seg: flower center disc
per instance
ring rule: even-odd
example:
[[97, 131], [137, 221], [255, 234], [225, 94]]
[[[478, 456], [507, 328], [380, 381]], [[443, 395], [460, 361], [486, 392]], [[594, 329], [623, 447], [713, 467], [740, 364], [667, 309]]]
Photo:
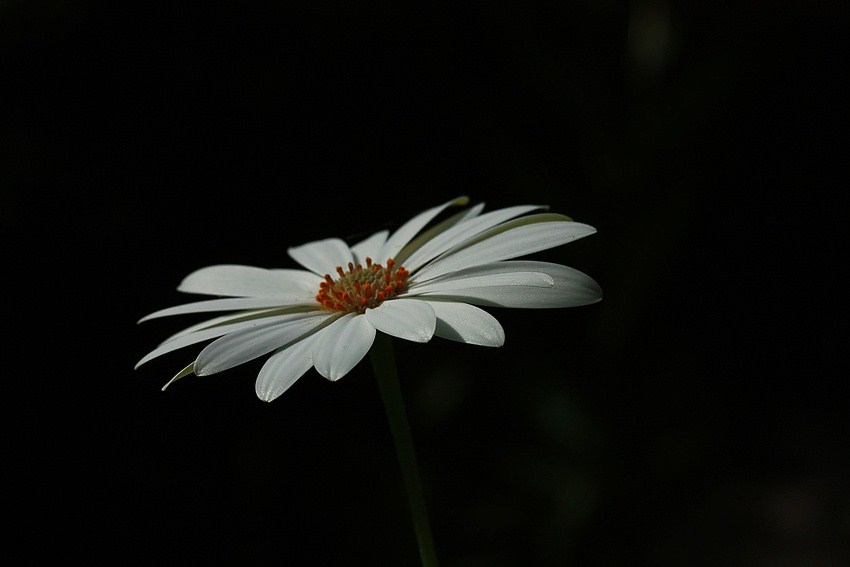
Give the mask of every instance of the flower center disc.
[[405, 290], [409, 272], [401, 266], [396, 267], [393, 259], [388, 259], [386, 267], [372, 262], [371, 258], [366, 258], [366, 265], [348, 263], [348, 272], [341, 267], [336, 268], [338, 277], [335, 281], [330, 274], [326, 274], [316, 298], [325, 310], [353, 313], [363, 313], [368, 308], [376, 307], [386, 300], [396, 296]]

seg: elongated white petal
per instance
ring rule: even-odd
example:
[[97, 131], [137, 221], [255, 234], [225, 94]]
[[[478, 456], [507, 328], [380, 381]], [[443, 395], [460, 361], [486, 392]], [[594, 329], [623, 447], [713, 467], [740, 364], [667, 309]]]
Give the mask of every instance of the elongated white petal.
[[140, 319], [139, 323], [156, 318], [178, 315], [197, 313], [221, 311], [229, 311], [286, 307], [301, 308], [306, 311], [313, 311], [321, 309], [313, 296], [298, 295], [286, 298], [230, 298], [207, 300], [174, 306], [154, 312]]
[[273, 270], [249, 266], [235, 265], [216, 265], [200, 269], [187, 276], [177, 289], [183, 292], [225, 296], [248, 297], [288, 297], [294, 293], [316, 291], [321, 280], [315, 274], [302, 270], [279, 269]]
[[334, 274], [336, 267], [346, 267], [349, 262], [353, 262], [354, 258], [348, 245], [339, 238], [330, 238], [308, 243], [288, 249], [288, 253], [292, 259], [320, 276], [327, 274]]
[[462, 243], [486, 230], [519, 216], [545, 207], [537, 205], [525, 205], [501, 209], [487, 213], [458, 224], [438, 235], [424, 245], [404, 261], [404, 267], [413, 273], [420, 267], [452, 247]]
[[415, 252], [439, 235], [458, 224], [478, 216], [484, 208], [485, 203], [480, 203], [461, 211], [439, 223], [423, 231], [400, 250], [394, 257], [397, 263], [401, 265], [405, 265], [408, 258]]
[[320, 332], [313, 350], [313, 356], [314, 366], [321, 375], [330, 380], [335, 381], [341, 378], [357, 365], [368, 352], [374, 340], [376, 333], [375, 327], [370, 324], [364, 316], [349, 314], [342, 317]]
[[507, 261], [486, 266], [494, 275], [513, 270], [533, 271], [548, 274], [554, 281], [554, 285], [546, 287], [516, 286], [484, 286], [476, 288], [458, 288], [437, 292], [420, 294], [416, 296], [420, 299], [438, 298], [487, 306], [517, 308], [554, 308], [573, 307], [595, 303], [602, 298], [602, 289], [592, 278], [581, 272], [569, 267], [553, 263], [533, 261]]
[[559, 215], [533, 215], [537, 220], [525, 221], [531, 217], [516, 220], [530, 222], [530, 224], [521, 224], [505, 229], [509, 223], [486, 231], [474, 239], [475, 243], [447, 253], [424, 267], [415, 274], [415, 281], [420, 282], [468, 267], [509, 259], [559, 246], [595, 232], [593, 227], [580, 223], [556, 220], [544, 220]]
[[166, 341], [157, 348], [146, 355], [136, 364], [136, 368], [153, 359], [181, 348], [242, 330], [248, 329], [296, 320], [303, 319], [305, 315], [300, 314], [289, 314], [251, 320], [216, 326], [186, 334]]
[[448, 274], [442, 278], [431, 280], [415, 286], [411, 284], [408, 295], [414, 296], [438, 292], [450, 292], [462, 289], [499, 286], [505, 287], [512, 286], [551, 287], [555, 285], [554, 279], [550, 275], [540, 272], [518, 272], [508, 271], [500, 273], [484, 273], [476, 272], [477, 267], [462, 271], [463, 275], [459, 272]]
[[408, 221], [393, 233], [389, 238], [383, 247], [379, 255], [380, 260], [376, 260], [381, 262], [388, 258], [392, 258], [421, 230], [432, 220], [443, 211], [450, 206], [459, 206], [466, 205], [469, 200], [467, 196], [460, 196], [441, 205], [425, 211], [419, 214]]
[[497, 319], [485, 311], [475, 306], [463, 303], [436, 301], [427, 301], [435, 312], [437, 320], [435, 335], [440, 337], [461, 342], [483, 346], [498, 347], [503, 346], [505, 339], [504, 331]]
[[138, 368], [149, 361], [184, 347], [221, 336], [239, 328], [238, 324], [236, 325], [225, 325], [216, 327], [211, 330], [202, 331], [182, 336], [158, 347], [146, 355], [136, 363], [135, 368]]
[[298, 379], [312, 367], [313, 363], [312, 352], [319, 334], [317, 333], [299, 340], [275, 353], [268, 359], [261, 369], [255, 383], [255, 390], [258, 397], [263, 400], [269, 402], [277, 398], [293, 385]]
[[473, 206], [468, 209], [457, 214], [459, 223], [477, 216], [481, 214], [485, 206], [484, 201]]
[[194, 361], [185, 367], [180, 371], [173, 377], [162, 387], [162, 391], [164, 391], [173, 383], [181, 378], [193, 373], [194, 365]]
[[182, 336], [202, 330], [221, 325], [263, 318], [275, 315], [280, 315], [292, 312], [304, 312], [303, 308], [272, 308], [268, 309], [259, 309], [236, 312], [205, 320], [187, 327], [165, 339], [160, 346]]
[[428, 342], [433, 336], [436, 324], [436, 319], [434, 311], [428, 303], [414, 299], [397, 299], [386, 301], [374, 309], [367, 309], [364, 316], [376, 329], [392, 336], [416, 342]]
[[368, 238], [355, 245], [351, 248], [356, 263], [365, 264], [365, 259], [368, 257], [378, 262], [382, 262], [386, 259], [379, 259], [378, 257], [386, 241], [389, 234], [389, 230], [384, 230], [374, 234]]
[[195, 373], [200, 376], [213, 374], [252, 360], [303, 336], [329, 320], [333, 315], [323, 311], [318, 314], [304, 314], [296, 319], [279, 322], [265, 322], [250, 328], [228, 334], [214, 341], [202, 350], [195, 362]]

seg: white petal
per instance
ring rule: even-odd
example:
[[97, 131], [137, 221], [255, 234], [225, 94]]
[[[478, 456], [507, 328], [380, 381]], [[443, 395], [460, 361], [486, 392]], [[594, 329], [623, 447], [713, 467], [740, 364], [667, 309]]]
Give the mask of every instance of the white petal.
[[392, 258], [423, 228], [435, 217], [450, 206], [456, 205], [460, 206], [468, 204], [469, 199], [465, 196], [461, 196], [436, 207], [423, 212], [409, 220], [392, 234], [383, 247], [379, 256], [378, 262], [383, 262], [388, 258]]
[[189, 333], [183, 334], [178, 337], [168, 339], [157, 348], [146, 355], [136, 364], [136, 368], [153, 359], [181, 348], [245, 329], [255, 328], [261, 325], [265, 325], [303, 319], [303, 314], [297, 313], [263, 318], [237, 322], [223, 325], [219, 325]]
[[368, 257], [378, 262], [383, 262], [385, 259], [377, 259], [387, 239], [389, 231], [384, 230], [374, 234], [368, 238], [355, 245], [351, 248], [356, 263], [365, 264], [365, 259]]
[[205, 300], [166, 308], [147, 315], [138, 321], [139, 323], [156, 318], [168, 316], [217, 311], [228, 311], [271, 308], [282, 308], [287, 307], [300, 308], [305, 311], [321, 309], [314, 296], [306, 296], [300, 295], [286, 298], [232, 298]]
[[548, 274], [554, 281], [554, 285], [547, 287], [515, 286], [485, 286], [474, 288], [461, 288], [417, 295], [419, 299], [439, 298], [476, 304], [486, 306], [520, 308], [558, 308], [579, 306], [594, 303], [602, 299], [602, 290], [594, 280], [582, 272], [569, 267], [553, 263], [533, 261], [509, 261], [479, 267], [490, 271], [495, 275], [513, 270], [532, 271]]
[[474, 206], [462, 211], [427, 229], [422, 232], [402, 248], [394, 257], [398, 265], [405, 265], [408, 258], [415, 252], [436, 237], [456, 225], [479, 215], [485, 206], [484, 203], [479, 203]]
[[448, 293], [462, 289], [499, 286], [511, 286], [550, 287], [555, 285], [554, 279], [550, 275], [540, 272], [526, 272], [504, 271], [500, 272], [479, 270], [480, 265], [467, 270], [463, 270], [417, 285], [411, 285], [408, 292], [409, 297], [438, 292]]
[[463, 303], [436, 301], [427, 301], [436, 314], [437, 322], [435, 334], [440, 337], [471, 344], [494, 347], [499, 347], [504, 344], [505, 336], [502, 326], [492, 315], [477, 307]]
[[272, 308], [268, 309], [259, 309], [236, 312], [205, 320], [187, 327], [165, 339], [160, 345], [164, 344], [185, 335], [216, 326], [244, 321], [252, 320], [275, 315], [280, 315], [292, 312], [303, 312], [303, 309], [283, 308]]
[[249, 297], [288, 297], [294, 293], [316, 291], [321, 280], [315, 274], [302, 270], [270, 270], [251, 266], [233, 265], [218, 265], [202, 268], [192, 273], [183, 280], [178, 288], [181, 292], [226, 296]]
[[164, 391], [172, 384], [179, 379], [193, 373], [194, 367], [194, 362], [189, 364], [180, 371], [173, 377], [162, 387], [162, 391]]
[[428, 303], [414, 299], [393, 299], [385, 302], [373, 309], [367, 309], [364, 316], [376, 329], [392, 336], [416, 342], [428, 342], [433, 336], [436, 324], [435, 312]]
[[317, 333], [300, 340], [274, 354], [268, 359], [259, 372], [255, 385], [255, 390], [258, 397], [263, 400], [269, 402], [277, 398], [296, 382], [299, 378], [311, 368], [313, 364], [312, 352], [319, 334]]
[[321, 375], [330, 380], [335, 381], [347, 374], [369, 351], [376, 335], [376, 330], [367, 320], [364, 316], [347, 314], [320, 332], [313, 350], [314, 366]]
[[541, 214], [514, 220], [491, 229], [472, 239], [473, 244], [464, 245], [457, 250], [453, 249], [423, 268], [414, 275], [419, 282], [461, 269], [512, 258], [559, 246], [595, 232], [593, 227], [580, 223], [558, 220], [559, 215]]
[[333, 315], [323, 311], [318, 314], [304, 314], [296, 319], [283, 322], [262, 323], [251, 328], [231, 333], [218, 339], [203, 349], [195, 362], [195, 374], [200, 376], [213, 374], [252, 360], [301, 337], [329, 320]]
[[521, 215], [544, 207], [536, 205], [525, 205], [506, 208], [493, 211], [458, 224], [435, 237], [405, 260], [403, 264], [407, 270], [414, 272], [420, 267], [452, 247], [462, 243], [488, 229]]
[[345, 242], [336, 238], [330, 238], [304, 244], [296, 247], [289, 248], [288, 253], [292, 259], [320, 276], [327, 274], [334, 274], [336, 267], [346, 267], [348, 263], [354, 260], [351, 250]]

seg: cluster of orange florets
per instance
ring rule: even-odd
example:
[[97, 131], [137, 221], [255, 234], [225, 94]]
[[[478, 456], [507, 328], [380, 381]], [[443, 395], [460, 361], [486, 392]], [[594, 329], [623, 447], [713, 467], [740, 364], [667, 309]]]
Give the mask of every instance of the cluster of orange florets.
[[379, 264], [373, 263], [371, 258], [365, 258], [366, 266], [349, 262], [347, 272], [341, 267], [336, 268], [338, 279], [334, 280], [329, 273], [325, 275], [325, 281], [321, 282], [316, 299], [327, 311], [340, 311], [354, 313], [362, 313], [368, 308], [376, 307], [386, 300], [394, 297], [405, 290], [409, 272], [401, 266], [395, 267], [394, 259], [388, 259], [386, 268]]

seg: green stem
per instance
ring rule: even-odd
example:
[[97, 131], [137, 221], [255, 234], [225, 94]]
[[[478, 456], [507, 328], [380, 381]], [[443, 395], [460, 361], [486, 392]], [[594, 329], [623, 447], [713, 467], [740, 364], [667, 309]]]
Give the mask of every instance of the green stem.
[[418, 542], [421, 560], [424, 567], [437, 567], [437, 560], [424, 500], [423, 491], [416, 460], [412, 437], [399, 384], [390, 335], [378, 332], [370, 354], [372, 363], [388, 419], [407, 492], [411, 513]]

